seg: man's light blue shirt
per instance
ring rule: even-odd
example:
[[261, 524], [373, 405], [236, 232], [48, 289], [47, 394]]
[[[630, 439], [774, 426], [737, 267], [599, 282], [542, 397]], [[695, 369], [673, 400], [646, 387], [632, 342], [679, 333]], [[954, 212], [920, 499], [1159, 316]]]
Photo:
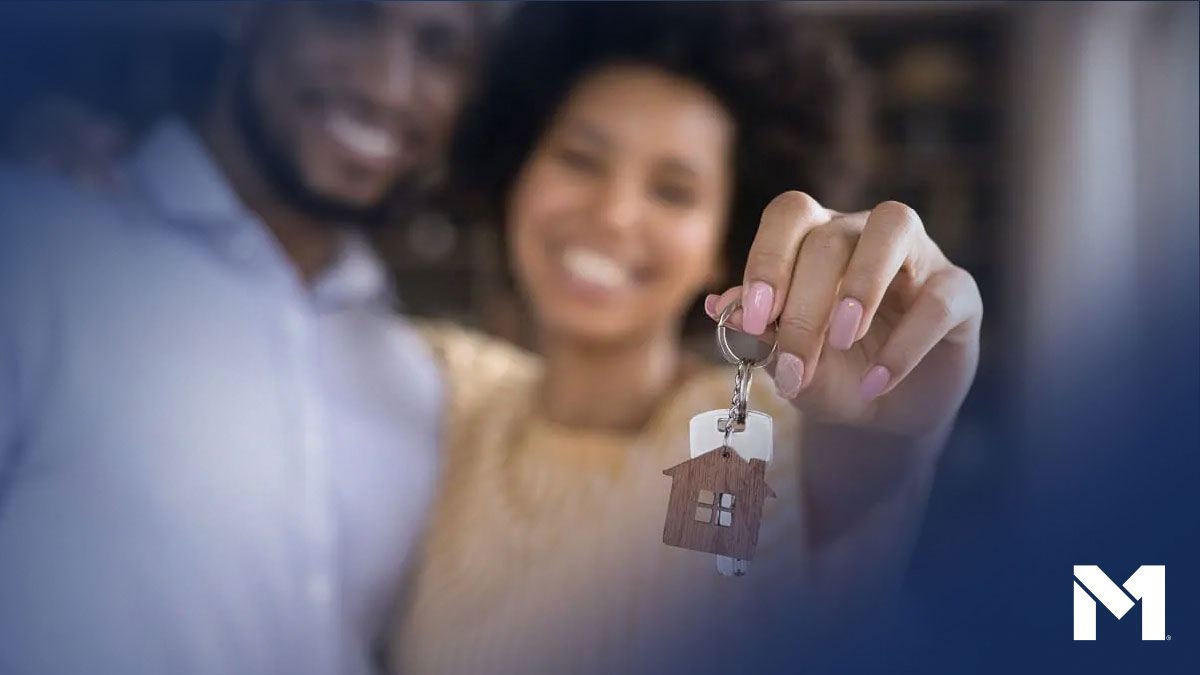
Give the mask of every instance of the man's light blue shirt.
[[175, 120], [158, 125], [130, 160], [131, 195], [100, 196], [56, 180], [10, 170], [0, 171], [0, 672], [10, 675], [189, 673], [233, 675], [367, 673], [428, 512], [437, 468], [440, 386], [432, 361], [419, 339], [391, 310], [384, 271], [365, 243], [348, 234], [337, 262], [314, 283], [304, 284], [263, 224], [241, 204], [200, 140], [185, 123]]

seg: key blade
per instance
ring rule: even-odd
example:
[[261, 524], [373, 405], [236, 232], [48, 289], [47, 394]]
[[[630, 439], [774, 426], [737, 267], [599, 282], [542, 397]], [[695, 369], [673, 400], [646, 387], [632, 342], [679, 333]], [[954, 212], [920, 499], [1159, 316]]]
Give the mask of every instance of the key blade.
[[748, 561], [719, 555], [716, 558], [716, 566], [718, 573], [722, 576], [743, 576], [747, 573], [748, 567]]

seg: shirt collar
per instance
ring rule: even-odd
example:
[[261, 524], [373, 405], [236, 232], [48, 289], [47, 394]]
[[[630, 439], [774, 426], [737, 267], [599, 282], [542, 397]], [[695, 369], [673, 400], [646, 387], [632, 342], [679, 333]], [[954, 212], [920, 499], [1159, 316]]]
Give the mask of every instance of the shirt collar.
[[181, 118], [169, 117], [154, 125], [130, 159], [129, 172], [133, 182], [169, 220], [199, 225], [226, 226], [244, 224], [253, 217], [244, 206], [198, 134]]
[[[249, 237], [250, 242], [270, 236], [255, 214], [245, 207], [198, 134], [181, 118], [169, 117], [154, 125], [129, 161], [129, 174], [133, 183], [168, 222], [208, 232], [214, 244], [238, 257], [247, 257], [253, 254], [236, 245], [240, 238], [244, 241], [248, 230], [254, 230], [262, 237]], [[312, 282], [311, 291], [315, 302], [324, 307], [335, 308], [351, 304], [394, 301], [394, 294], [385, 267], [361, 232], [347, 225], [335, 260]]]

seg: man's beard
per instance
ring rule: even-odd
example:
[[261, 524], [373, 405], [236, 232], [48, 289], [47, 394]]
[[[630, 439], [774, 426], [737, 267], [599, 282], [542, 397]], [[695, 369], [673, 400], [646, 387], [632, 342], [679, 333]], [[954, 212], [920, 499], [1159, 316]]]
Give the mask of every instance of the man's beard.
[[267, 129], [251, 83], [250, 68], [242, 68], [234, 93], [235, 123], [248, 151], [277, 197], [307, 215], [318, 219], [332, 226], [349, 225], [364, 227], [375, 227], [390, 223], [415, 209], [419, 191], [412, 180], [398, 180], [376, 204], [361, 206], [320, 194], [309, 188], [291, 158], [281, 148], [275, 137]]

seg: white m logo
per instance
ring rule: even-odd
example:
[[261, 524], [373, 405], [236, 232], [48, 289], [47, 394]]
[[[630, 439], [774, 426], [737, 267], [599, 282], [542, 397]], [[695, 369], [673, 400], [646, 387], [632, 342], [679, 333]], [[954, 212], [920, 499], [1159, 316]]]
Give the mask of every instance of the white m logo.
[[1132, 608], [1137, 600], [1142, 600], [1142, 640], [1165, 640], [1165, 565], [1143, 565], [1122, 584], [1125, 590], [1113, 583], [1099, 567], [1094, 565], [1075, 565], [1074, 570], [1074, 640], [1096, 640], [1096, 603], [1084, 588], [1091, 592], [1110, 612], [1120, 619]]

